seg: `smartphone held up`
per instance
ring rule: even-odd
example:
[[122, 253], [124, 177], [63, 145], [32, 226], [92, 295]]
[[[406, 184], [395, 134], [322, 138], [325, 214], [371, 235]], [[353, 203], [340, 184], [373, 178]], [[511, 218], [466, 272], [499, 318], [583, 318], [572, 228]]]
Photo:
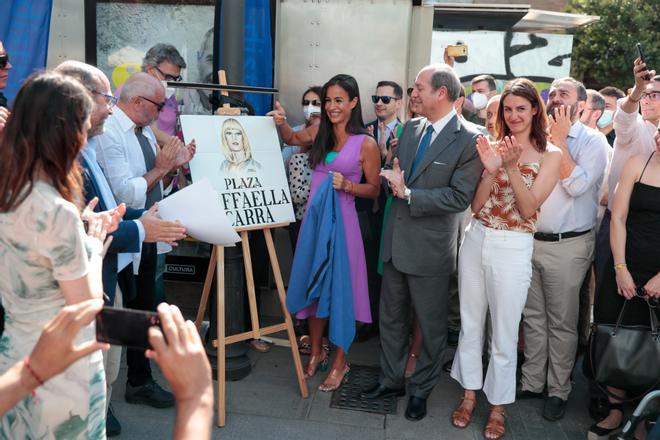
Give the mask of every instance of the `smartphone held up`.
[[108, 343], [114, 345], [120, 345], [132, 348], [145, 350], [150, 348], [148, 336], [148, 331], [150, 327], [155, 326], [162, 327], [159, 318], [158, 313], [138, 310], [124, 309], [109, 307], [104, 307], [96, 317], [96, 341]]

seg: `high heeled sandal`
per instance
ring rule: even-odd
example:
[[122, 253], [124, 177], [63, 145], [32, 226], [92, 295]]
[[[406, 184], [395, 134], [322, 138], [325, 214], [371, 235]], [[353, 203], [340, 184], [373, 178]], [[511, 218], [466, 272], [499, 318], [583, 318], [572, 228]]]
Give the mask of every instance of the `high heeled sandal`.
[[[467, 398], [464, 396], [461, 400], [460, 404], [453, 412], [451, 418], [452, 425], [457, 428], [462, 429], [466, 428], [471, 422], [473, 413], [476, 406], [476, 398]], [[472, 405], [470, 409], [464, 403], [467, 402], [472, 402]]]
[[404, 372], [404, 377], [405, 379], [409, 379], [414, 373], [416, 369], [416, 364], [418, 357], [419, 356], [414, 353], [410, 353], [406, 364], [406, 368]]
[[501, 439], [504, 435], [506, 431], [505, 426], [505, 419], [506, 415], [504, 407], [491, 407], [490, 412], [487, 423], [484, 429], [483, 434], [485, 439], [490, 440], [497, 440]]
[[311, 346], [310, 339], [309, 335], [303, 335], [299, 337], [298, 342], [299, 353], [303, 355], [310, 355], [311, 353]]
[[346, 363], [341, 370], [334, 368], [332, 369], [324, 381], [318, 386], [318, 390], [324, 392], [328, 392], [335, 391], [348, 381], [349, 374], [350, 370], [350, 366]]
[[319, 369], [323, 372], [327, 371], [329, 360], [329, 356], [325, 351], [321, 351], [321, 353], [316, 355], [311, 355], [307, 364], [304, 371], [304, 376], [306, 379], [311, 377], [315, 375], [318, 369]]

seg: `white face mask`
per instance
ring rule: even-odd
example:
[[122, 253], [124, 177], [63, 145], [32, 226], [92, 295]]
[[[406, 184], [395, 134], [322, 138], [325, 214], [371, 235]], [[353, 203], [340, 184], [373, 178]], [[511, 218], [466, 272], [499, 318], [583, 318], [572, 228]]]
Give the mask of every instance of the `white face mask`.
[[488, 99], [486, 95], [476, 92], [471, 95], [471, 100], [476, 110], [480, 110], [485, 108], [486, 107], [488, 103]]
[[167, 87], [167, 81], [160, 81], [165, 90], [165, 99], [168, 99], [176, 93], [176, 89], [172, 88]]
[[612, 123], [613, 119], [613, 114], [615, 113], [611, 110], [604, 110], [603, 113], [597, 122], [597, 127], [599, 128], [603, 128], [608, 126]]
[[305, 119], [305, 120], [309, 121], [312, 117], [314, 115], [318, 115], [322, 112], [320, 106], [314, 106], [311, 104], [307, 105], [309, 106], [303, 107], [303, 111]]

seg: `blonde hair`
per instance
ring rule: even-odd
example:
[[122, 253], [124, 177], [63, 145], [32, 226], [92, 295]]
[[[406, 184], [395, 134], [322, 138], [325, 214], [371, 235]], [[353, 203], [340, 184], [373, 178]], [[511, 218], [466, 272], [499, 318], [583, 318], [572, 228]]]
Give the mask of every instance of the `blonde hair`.
[[251, 147], [245, 131], [239, 122], [233, 118], [228, 118], [223, 122], [221, 130], [222, 148], [226, 160], [232, 163], [238, 163], [233, 153], [230, 149], [225, 136], [225, 132], [230, 129], [236, 129], [240, 131], [242, 136], [243, 149], [245, 154], [244, 162], [245, 161], [252, 159]]

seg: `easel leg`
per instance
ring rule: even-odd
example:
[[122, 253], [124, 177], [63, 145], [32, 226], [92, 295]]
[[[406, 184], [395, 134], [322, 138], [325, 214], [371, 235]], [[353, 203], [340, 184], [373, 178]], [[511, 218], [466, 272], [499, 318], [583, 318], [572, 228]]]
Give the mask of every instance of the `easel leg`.
[[272, 236], [271, 229], [266, 228], [264, 231], [265, 239], [274, 276], [277, 288], [280, 303], [292, 352], [293, 359], [299, 386], [302, 398], [307, 398], [309, 394], [307, 384], [304, 378], [300, 355], [291, 317], [286, 307], [286, 301], [284, 285]]
[[218, 406], [217, 425], [222, 428], [225, 424], [226, 402], [225, 377], [225, 287], [224, 247], [220, 246], [214, 246], [217, 251], [217, 332], [217, 339], [218, 343], [217, 356], [217, 371], [218, 393]]
[[208, 268], [207, 271], [206, 277], [204, 282], [202, 294], [195, 322], [196, 327], [198, 331], [200, 330], [204, 315], [207, 307], [208, 301], [209, 296], [214, 273], [216, 269], [217, 253], [216, 246], [213, 246]]
[[259, 339], [261, 335], [257, 307], [256, 296], [252, 264], [248, 235], [248, 231], [241, 231], [241, 237], [243, 256], [249, 304], [251, 321], [253, 334], [253, 339]]

